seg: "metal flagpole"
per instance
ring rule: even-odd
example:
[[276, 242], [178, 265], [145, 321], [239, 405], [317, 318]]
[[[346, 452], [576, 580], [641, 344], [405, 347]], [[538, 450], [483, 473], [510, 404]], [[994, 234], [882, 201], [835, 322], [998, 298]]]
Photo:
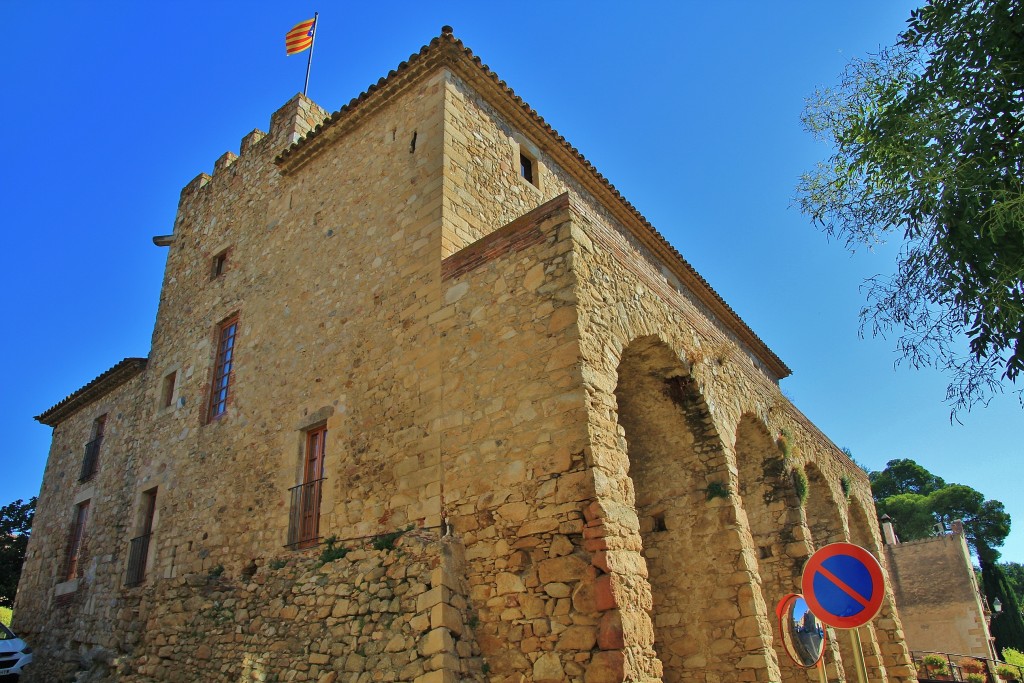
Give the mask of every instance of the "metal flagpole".
[[312, 30], [313, 31], [312, 36], [307, 64], [307, 68], [303, 92], [303, 96], [306, 96], [308, 88], [309, 78], [313, 51], [315, 44], [315, 40], [318, 23], [318, 13], [314, 12], [314, 20]]

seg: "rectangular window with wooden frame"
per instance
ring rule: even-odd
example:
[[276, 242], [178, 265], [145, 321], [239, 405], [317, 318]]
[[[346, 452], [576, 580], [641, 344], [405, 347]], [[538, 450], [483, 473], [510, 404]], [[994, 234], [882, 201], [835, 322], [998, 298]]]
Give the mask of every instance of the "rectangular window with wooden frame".
[[84, 482], [92, 478], [97, 472], [99, 468], [99, 457], [101, 445], [103, 441], [107, 415], [104, 414], [94, 420], [91, 432], [90, 440], [85, 446], [85, 448], [79, 482]]
[[89, 514], [90, 501], [86, 500], [76, 506], [71, 531], [69, 538], [63, 575], [65, 580], [69, 581], [78, 577], [86, 539], [86, 531]]
[[207, 417], [208, 422], [219, 418], [226, 412], [231, 392], [233, 373], [235, 344], [238, 328], [238, 316], [234, 315], [220, 324], [217, 333], [217, 350], [211, 386]]
[[315, 545], [320, 538], [319, 519], [322, 496], [322, 484], [324, 480], [324, 465], [327, 431], [326, 425], [306, 431], [305, 447], [303, 455], [303, 483], [291, 489], [291, 511], [289, 523], [288, 546], [292, 547], [305, 548]]

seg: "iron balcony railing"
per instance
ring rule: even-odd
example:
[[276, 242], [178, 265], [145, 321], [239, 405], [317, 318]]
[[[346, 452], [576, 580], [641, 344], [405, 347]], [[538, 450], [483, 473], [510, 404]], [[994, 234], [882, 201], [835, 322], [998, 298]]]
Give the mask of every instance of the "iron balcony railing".
[[146, 574], [146, 569], [149, 547], [152, 534], [150, 533], [134, 538], [130, 542], [128, 565], [125, 585], [130, 587], [139, 585], [144, 582]]
[[912, 651], [911, 655], [917, 670], [917, 676], [920, 681], [954, 681], [965, 683], [981, 680], [985, 683], [1002, 683], [1006, 681], [1024, 681], [1024, 667], [1019, 666], [988, 658], [951, 653], [930, 651]]
[[325, 478], [321, 478], [290, 488], [291, 499], [287, 547], [305, 547], [315, 544], [319, 538], [319, 521], [322, 487]]
[[97, 473], [100, 448], [103, 439], [102, 435], [85, 444], [85, 450], [80, 478], [80, 481], [85, 481], [93, 477]]

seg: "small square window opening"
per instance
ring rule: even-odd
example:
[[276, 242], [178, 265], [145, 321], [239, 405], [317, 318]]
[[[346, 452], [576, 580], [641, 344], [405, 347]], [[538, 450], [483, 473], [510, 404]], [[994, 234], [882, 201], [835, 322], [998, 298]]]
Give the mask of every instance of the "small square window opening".
[[520, 151], [520, 175], [531, 184], [536, 185], [535, 174], [535, 161]]
[[226, 271], [227, 263], [228, 251], [224, 250], [213, 257], [211, 269], [211, 280], [220, 277]]
[[174, 393], [176, 386], [176, 371], [173, 371], [164, 376], [161, 391], [160, 408], [168, 408], [172, 405], [174, 397]]

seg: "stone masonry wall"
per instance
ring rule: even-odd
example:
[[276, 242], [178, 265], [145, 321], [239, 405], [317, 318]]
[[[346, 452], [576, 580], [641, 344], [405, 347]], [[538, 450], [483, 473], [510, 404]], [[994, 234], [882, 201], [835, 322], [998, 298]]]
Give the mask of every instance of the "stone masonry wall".
[[[127, 561], [127, 545], [135, 530], [131, 513], [135, 475], [140, 454], [137, 407], [142, 401], [142, 377], [137, 375], [124, 384], [65, 419], [55, 430], [30, 542], [15, 605], [15, 627], [38, 652], [32, 670], [44, 672], [38, 680], [57, 681], [64, 672], [77, 666], [78, 654], [115, 646], [117, 635], [109, 628], [116, 618], [116, 606], [109, 587], [122, 583]], [[70, 578], [65, 559], [78, 505], [88, 500], [90, 506], [77, 572]], [[80, 482], [85, 444], [91, 440], [94, 420], [106, 414], [104, 439], [99, 449], [97, 471], [91, 479]], [[61, 652], [64, 656], [48, 661], [47, 653]]]
[[[186, 575], [134, 590], [121, 604], [110, 626], [120, 639], [119, 648], [88, 653], [77, 662], [78, 680], [115, 680], [131, 683], [258, 680], [263, 681], [316, 681], [320, 683], [384, 681], [419, 683], [483, 680], [483, 666], [466, 619], [466, 586], [461, 574], [461, 548], [450, 539], [439, 540], [432, 534], [411, 532], [393, 540], [351, 548], [342, 558], [324, 561], [319, 550], [281, 556], [232, 576], [218, 567], [209, 572]], [[31, 681], [70, 680], [33, 670]]]
[[932, 538], [885, 546], [908, 645], [914, 651], [950, 652], [987, 658], [991, 656], [984, 611], [966, 543], [961, 534], [949, 534]]
[[583, 510], [593, 497], [593, 487], [583, 459], [586, 442], [584, 396], [579, 376], [574, 283], [571, 273], [571, 223], [566, 196], [546, 204], [443, 261], [447, 318], [439, 330], [450, 353], [444, 367], [447, 419], [442, 437], [445, 468], [444, 493], [447, 515], [465, 544], [471, 601], [479, 617], [478, 640], [496, 681], [575, 681], [598, 680], [600, 617], [594, 605], [594, 581], [598, 573], [583, 545]]
[[[796, 497], [793, 480], [802, 460], [817, 463], [833, 491], [846, 481], [853, 499], [869, 497], [867, 478], [788, 402], [760, 364], [679, 281], [565, 171], [553, 164], [541, 146], [530, 143], [459, 79], [453, 77], [447, 86], [446, 119], [459, 133], [446, 135], [446, 208], [445, 254], [451, 253], [568, 189], [580, 214], [572, 229], [576, 247], [573, 268], [579, 283], [576, 326], [581, 336], [580, 371], [591, 409], [591, 445], [588, 459], [601, 507], [590, 522], [591, 548], [610, 547], [631, 571], [612, 574], [618, 592], [615, 615], [638, 640], [625, 659], [637, 677], [659, 675], [650, 641], [645, 641], [652, 625], [643, 608], [651, 599], [644, 571], [660, 571], [664, 577], [684, 575], [689, 584], [662, 587], [662, 596], [701, 593], [699, 575], [718, 576], [724, 566], [735, 566], [737, 589], [719, 595], [720, 607], [691, 605], [690, 622], [700, 614], [721, 612], [720, 640], [703, 644], [684, 628], [677, 637], [679, 654], [663, 653], [661, 659], [681, 662], [663, 675], [673, 681], [685, 667], [717, 667], [717, 675], [731, 676], [738, 656], [723, 649], [737, 647], [752, 654], [743, 662], [774, 680], [779, 665], [788, 679], [803, 680], [808, 674], [789, 665], [773, 632], [773, 604], [786, 593], [799, 590], [799, 573], [806, 558], [827, 540], [812, 538], [805, 508]], [[631, 341], [647, 337], [661, 339], [672, 351], [677, 367], [666, 372], [663, 380], [689, 377], [690, 407], [669, 420], [694, 425], [715, 425], [706, 440], [710, 460], [696, 468], [679, 459], [673, 466], [682, 474], [693, 468], [699, 476], [681, 486], [694, 498], [679, 510], [708, 506], [707, 541], [689, 540], [689, 547], [711, 544], [700, 558], [658, 569], [653, 555], [680, 557], [680, 551], [655, 551], [663, 532], [653, 532], [654, 525], [671, 530], [685, 549], [685, 535], [699, 526], [691, 516], [672, 513], [652, 498], [648, 504], [657, 516], [636, 516], [638, 502], [629, 474], [644, 476], [632, 457], [624, 457], [629, 440], [617, 418], [618, 360]], [[910, 677], [909, 659], [890, 603], [882, 617], [888, 634], [887, 665], [896, 677]], [[528, 183], [517, 173], [517, 149], [525, 144], [537, 158], [537, 184]], [[656, 452], [655, 420], [640, 420], [633, 431], [653, 441], [646, 451]], [[689, 623], [683, 618], [660, 614], [656, 598], [652, 624], [661, 623], [667, 639], [671, 623]], [[710, 481], [726, 485], [730, 497], [703, 502]], [[867, 638], [876, 675], [884, 670], [876, 639]], [[731, 557], [716, 550], [721, 532], [733, 535]], [[846, 495], [830, 496], [832, 510], [846, 508]], [[792, 443], [787, 458], [777, 440], [785, 431]], [[846, 676], [842, 663], [832, 665], [833, 677]], [[649, 477], [659, 486], [667, 481], [663, 472]], [[837, 541], [849, 532], [848, 525], [839, 527]], [[677, 447], [669, 435], [665, 453]], [[738, 604], [739, 612], [733, 614], [727, 604]], [[646, 400], [641, 391], [633, 402]]]

